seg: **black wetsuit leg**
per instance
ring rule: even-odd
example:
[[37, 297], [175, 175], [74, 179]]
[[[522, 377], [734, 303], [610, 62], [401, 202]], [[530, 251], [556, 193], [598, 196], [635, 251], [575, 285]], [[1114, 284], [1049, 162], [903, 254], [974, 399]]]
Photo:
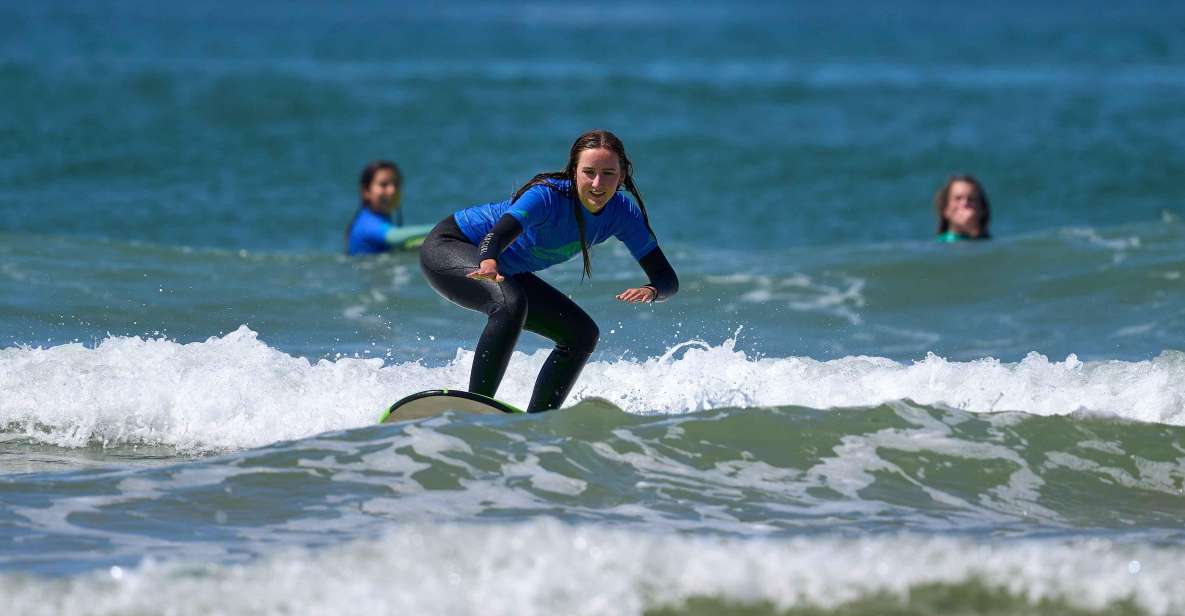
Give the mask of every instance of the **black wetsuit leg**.
[[566, 295], [533, 274], [514, 275], [527, 293], [528, 307], [525, 328], [556, 342], [555, 347], [547, 359], [537, 378], [527, 412], [537, 412], [559, 408], [565, 400], [597, 343], [599, 336], [599, 328], [589, 315]]
[[421, 268], [429, 284], [445, 298], [460, 306], [485, 313], [489, 319], [477, 345], [470, 377], [469, 391], [493, 397], [502, 379], [521, 330], [525, 328], [555, 341], [556, 346], [539, 374], [527, 411], [534, 412], [558, 408], [566, 397], [596, 344], [600, 332], [590, 317], [565, 295], [533, 274], [527, 273], [509, 276], [501, 283], [470, 279], [466, 275], [478, 268], [478, 247], [469, 242], [450, 215], [429, 233], [420, 249]]
[[420, 249], [421, 268], [430, 286], [442, 296], [459, 306], [484, 313], [488, 316], [488, 322], [477, 344], [470, 376], [469, 391], [493, 397], [504, 374], [525, 319], [527, 306], [526, 295], [515, 281], [509, 278], [502, 283], [467, 278], [468, 274], [478, 269], [478, 249], [464, 235], [451, 216], [438, 224], [426, 237]]

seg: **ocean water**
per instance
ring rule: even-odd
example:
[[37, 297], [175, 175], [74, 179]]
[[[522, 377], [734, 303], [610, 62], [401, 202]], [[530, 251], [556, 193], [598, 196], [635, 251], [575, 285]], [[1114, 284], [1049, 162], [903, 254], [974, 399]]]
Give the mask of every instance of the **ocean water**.
[[[1185, 614], [1185, 200], [1179, 186], [1185, 164], [1185, 6], [1172, 2], [996, 3], [755, 2], [453, 3], [121, 3], [17, 2], [0, 3], [0, 590], [10, 614], [722, 614]], [[536, 172], [561, 168], [573, 137], [600, 126], [625, 140], [656, 231], [682, 282], [679, 294], [663, 305], [625, 306], [612, 296], [644, 279], [621, 244], [594, 248], [591, 280], [572, 262], [544, 273], [599, 321], [602, 341], [563, 410], [538, 416], [480, 417], [453, 414], [399, 425], [375, 425], [387, 404], [419, 389], [464, 387], [482, 318], [446, 303], [423, 283], [414, 253], [349, 260], [340, 254], [359, 169], [372, 158], [394, 158], [404, 170], [406, 219], [429, 224], [464, 206], [505, 197]], [[991, 242], [935, 244], [931, 195], [955, 172], [978, 175], [992, 200]], [[548, 349], [530, 333], [523, 336], [498, 396], [523, 406]]]

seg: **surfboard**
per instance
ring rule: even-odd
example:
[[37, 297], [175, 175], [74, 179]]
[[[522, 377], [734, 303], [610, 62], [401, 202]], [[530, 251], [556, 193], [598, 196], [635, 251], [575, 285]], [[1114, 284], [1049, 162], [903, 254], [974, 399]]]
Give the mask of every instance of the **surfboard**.
[[460, 390], [437, 389], [423, 391], [407, 396], [393, 404], [380, 419], [380, 423], [387, 423], [425, 418], [439, 415], [447, 411], [455, 411], [477, 414], [494, 415], [520, 413], [525, 412], [504, 402], [482, 395]]
[[406, 251], [419, 249], [427, 235], [434, 227], [434, 225], [408, 225], [395, 229], [395, 237], [392, 238], [394, 250], [399, 250]]

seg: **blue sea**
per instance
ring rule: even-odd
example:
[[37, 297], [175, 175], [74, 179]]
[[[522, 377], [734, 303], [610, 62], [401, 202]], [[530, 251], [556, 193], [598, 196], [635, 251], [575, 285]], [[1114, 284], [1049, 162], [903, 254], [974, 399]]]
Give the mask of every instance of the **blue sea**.
[[[1185, 614], [1185, 107], [1185, 4], [1178, 2], [623, 2], [197, 2], [7, 0], [0, 5], [0, 587], [6, 614], [861, 614]], [[579, 258], [543, 273], [600, 323], [601, 343], [562, 410], [538, 416], [454, 415], [378, 426], [389, 403], [424, 388], [464, 388], [483, 317], [443, 301], [423, 281], [415, 252], [346, 259], [342, 234], [357, 204], [357, 174], [370, 159], [391, 158], [403, 168], [405, 220], [428, 225], [465, 206], [506, 198], [535, 173], [563, 168], [572, 139], [589, 128], [608, 128], [625, 140], [654, 229], [682, 284], [668, 303], [628, 306], [613, 295], [646, 279], [623, 245], [612, 240], [592, 250], [592, 278], [582, 279]], [[992, 241], [937, 244], [932, 196], [953, 173], [974, 173], [991, 197]], [[498, 396], [523, 407], [550, 345], [525, 333]]]

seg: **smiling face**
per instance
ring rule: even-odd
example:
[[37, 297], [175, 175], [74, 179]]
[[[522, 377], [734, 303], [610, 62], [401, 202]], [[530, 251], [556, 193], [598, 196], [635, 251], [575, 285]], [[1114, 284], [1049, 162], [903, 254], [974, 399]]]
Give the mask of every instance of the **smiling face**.
[[981, 232], [981, 220], [983, 209], [982, 199], [975, 185], [966, 181], [959, 180], [952, 183], [949, 189], [947, 200], [943, 210], [943, 216], [948, 222], [951, 230], [962, 235], [973, 237], [979, 236]]
[[618, 155], [609, 149], [595, 148], [582, 151], [578, 157], [575, 171], [576, 191], [581, 204], [588, 210], [594, 214], [602, 210], [616, 192], [621, 182], [621, 167]]
[[396, 173], [390, 168], [380, 168], [375, 173], [369, 185], [363, 188], [361, 192], [362, 200], [373, 210], [382, 214], [388, 215], [398, 207], [400, 199], [400, 193]]

